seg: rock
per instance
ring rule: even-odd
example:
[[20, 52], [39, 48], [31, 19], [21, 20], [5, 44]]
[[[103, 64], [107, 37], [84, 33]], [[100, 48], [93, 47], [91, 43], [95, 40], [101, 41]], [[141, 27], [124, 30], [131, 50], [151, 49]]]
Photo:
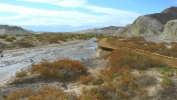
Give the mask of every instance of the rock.
[[30, 59], [31, 62], [34, 62], [32, 61], [34, 60]]
[[119, 28], [113, 35], [114, 36], [119, 36], [124, 34], [122, 33], [125, 33], [127, 29], [132, 25], [130, 24], [129, 24], [124, 27]]
[[152, 18], [148, 16], [140, 16], [140, 18], [139, 16], [129, 28], [128, 26], [128, 28], [124, 34], [128, 36], [145, 36], [157, 34], [161, 34], [160, 33], [163, 28], [163, 24], [161, 23], [156, 19]]
[[114, 33], [114, 36], [117, 36], [118, 34], [118, 36], [123, 34], [124, 32], [125, 34], [126, 28], [124, 27], [121, 28], [120, 27], [116, 33]]
[[177, 20], [172, 20], [168, 22], [167, 22], [164, 27], [164, 31], [162, 33], [159, 37], [161, 39], [169, 40], [173, 41], [177, 41]]
[[61, 87], [62, 87], [67, 90], [68, 89], [66, 85], [67, 84], [62, 83]]

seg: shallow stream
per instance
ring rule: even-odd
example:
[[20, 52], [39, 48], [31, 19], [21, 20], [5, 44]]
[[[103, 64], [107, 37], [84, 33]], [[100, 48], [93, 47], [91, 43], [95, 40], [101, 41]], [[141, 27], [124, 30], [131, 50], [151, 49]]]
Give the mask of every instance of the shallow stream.
[[88, 58], [93, 57], [96, 51], [94, 50], [99, 46], [94, 42], [96, 39], [97, 38], [92, 38], [92, 39], [84, 41], [80, 42], [82, 43], [77, 43], [75, 44], [63, 46], [59, 45], [51, 46], [38, 47], [30, 48], [17, 49], [13, 50], [9, 50], [2, 52], [4, 53], [3, 56], [5, 57], [0, 57], [0, 83], [6, 80], [15, 75], [16, 72], [21, 70], [21, 69], [29, 67], [33, 64], [37, 64], [44, 61], [52, 61], [50, 62], [63, 58], [69, 58], [75, 60], [79, 60], [83, 58]]

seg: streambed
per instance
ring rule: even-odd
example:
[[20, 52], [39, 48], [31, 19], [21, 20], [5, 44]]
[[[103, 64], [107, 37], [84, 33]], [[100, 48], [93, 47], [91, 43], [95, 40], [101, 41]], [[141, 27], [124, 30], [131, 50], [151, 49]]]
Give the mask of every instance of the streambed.
[[15, 75], [16, 72], [21, 70], [21, 69], [30, 67], [33, 64], [37, 64], [44, 61], [50, 61], [50, 62], [63, 58], [69, 58], [75, 60], [79, 60], [93, 57], [96, 51], [94, 50], [99, 46], [94, 42], [96, 39], [97, 38], [93, 38], [89, 40], [79, 41], [75, 43], [65, 43], [65, 45], [39, 46], [41, 47], [27, 48], [20, 49], [8, 50], [3, 52], [3, 57], [0, 58], [0, 83], [2, 83], [6, 80]]

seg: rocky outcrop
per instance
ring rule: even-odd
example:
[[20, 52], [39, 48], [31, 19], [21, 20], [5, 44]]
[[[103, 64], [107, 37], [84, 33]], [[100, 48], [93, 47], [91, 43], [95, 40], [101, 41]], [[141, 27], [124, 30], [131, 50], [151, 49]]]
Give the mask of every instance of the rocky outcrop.
[[161, 39], [173, 41], [173, 40], [176, 41], [177, 39], [177, 20], [172, 20], [168, 22], [167, 22], [164, 27], [164, 30], [160, 36], [159, 35], [160, 39]]
[[30, 34], [34, 32], [30, 31], [29, 31], [17, 26], [1, 25], [0, 26], [0, 34]]
[[113, 35], [114, 36], [120, 36], [124, 34], [122, 33], [125, 33], [127, 29], [132, 25], [130, 24], [129, 24], [124, 27], [119, 28]]
[[85, 34], [89, 33], [102, 34], [112, 34], [116, 32], [119, 28], [120, 28], [122, 27], [110, 26], [109, 27], [97, 28], [84, 30], [78, 31], [75, 33]]
[[138, 17], [130, 26], [131, 27], [126, 28], [125, 32], [121, 31], [122, 32], [124, 33], [120, 33], [119, 30], [114, 34], [128, 36], [146, 36], [155, 35], [159, 35], [163, 32], [164, 28], [164, 26], [168, 21], [172, 20], [177, 19], [177, 7], [171, 7], [167, 9], [166, 9], [160, 13], [151, 14]]

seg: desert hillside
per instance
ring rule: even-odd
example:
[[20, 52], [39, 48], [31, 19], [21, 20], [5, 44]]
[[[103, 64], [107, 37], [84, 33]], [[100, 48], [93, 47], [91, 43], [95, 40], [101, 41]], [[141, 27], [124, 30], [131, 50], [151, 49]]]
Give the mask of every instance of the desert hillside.
[[26, 30], [20, 27], [16, 26], [2, 25], [0, 25], [0, 34], [13, 34], [11, 35], [16, 34], [30, 34], [34, 32], [27, 30]]
[[165, 24], [164, 29], [164, 30], [160, 36], [158, 37], [161, 39], [173, 41], [176, 41], [177, 39], [177, 20], [173, 20], [169, 21]]
[[172, 20], [177, 19], [177, 7], [171, 7], [166, 9], [160, 13], [148, 14], [149, 15], [140, 16], [129, 26], [122, 29], [123, 28], [118, 29], [118, 31], [113, 35], [117, 35], [121, 36], [119, 35], [128, 36], [147, 36], [160, 35], [164, 30], [164, 26], [168, 21]]

